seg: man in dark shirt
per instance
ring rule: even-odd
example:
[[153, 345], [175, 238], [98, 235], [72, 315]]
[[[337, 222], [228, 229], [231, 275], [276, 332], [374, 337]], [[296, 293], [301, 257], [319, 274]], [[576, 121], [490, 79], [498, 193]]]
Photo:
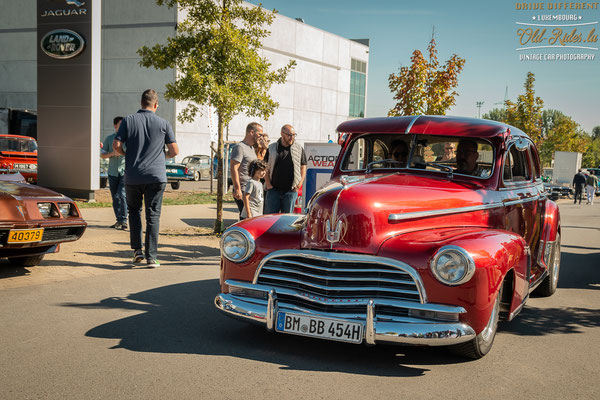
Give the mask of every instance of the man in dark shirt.
[[281, 137], [277, 142], [270, 144], [263, 160], [268, 163], [269, 169], [265, 177], [265, 184], [267, 191], [265, 197], [265, 206], [264, 213], [291, 213], [298, 195], [298, 191], [304, 180], [306, 173], [307, 163], [305, 153], [303, 147], [295, 142], [296, 134], [295, 129], [290, 125], [284, 125], [281, 130]]
[[579, 204], [581, 204], [583, 188], [585, 187], [586, 183], [586, 178], [581, 169], [579, 169], [577, 175], [576, 173], [573, 179], [573, 185], [575, 188], [574, 204], [578, 203], [577, 202], [577, 198], [579, 198]]
[[[167, 182], [165, 159], [175, 157], [179, 151], [172, 128], [168, 121], [155, 115], [158, 105], [158, 94], [153, 89], [148, 89], [142, 94], [141, 103], [141, 109], [135, 114], [130, 115], [124, 118], [113, 142], [113, 147], [116, 152], [125, 156], [125, 176], [127, 203], [129, 211], [130, 233], [130, 245], [134, 249], [133, 264], [141, 263], [146, 258], [148, 268], [155, 268], [159, 266], [157, 258], [158, 235], [163, 193]], [[141, 217], [142, 200], [144, 201], [146, 218], [145, 255], [142, 251], [142, 226]], [[126, 144], [126, 153], [122, 145]], [[168, 151], [164, 152], [166, 144]]]

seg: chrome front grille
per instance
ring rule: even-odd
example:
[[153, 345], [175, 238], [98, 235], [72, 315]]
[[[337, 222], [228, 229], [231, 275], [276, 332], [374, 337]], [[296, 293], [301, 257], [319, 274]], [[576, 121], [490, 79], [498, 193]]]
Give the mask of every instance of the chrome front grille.
[[279, 288], [292, 290], [302, 295], [285, 298], [285, 303], [290, 302], [297, 306], [323, 312], [341, 311], [348, 312], [358, 311], [365, 308], [358, 305], [368, 299], [379, 299], [396, 300], [420, 303], [425, 303], [424, 294], [417, 275], [412, 268], [397, 261], [381, 257], [313, 251], [300, 251], [293, 254], [286, 252], [280, 254], [274, 253], [266, 258], [258, 272], [254, 283]]

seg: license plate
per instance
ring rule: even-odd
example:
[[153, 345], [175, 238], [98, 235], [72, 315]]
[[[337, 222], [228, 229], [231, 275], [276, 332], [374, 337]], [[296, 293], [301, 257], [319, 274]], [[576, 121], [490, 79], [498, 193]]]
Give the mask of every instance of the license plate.
[[11, 230], [8, 236], [7, 243], [20, 243], [37, 242], [42, 240], [43, 233], [44, 229], [42, 227], [38, 229], [22, 230]]
[[278, 312], [277, 319], [276, 330], [280, 332], [301, 335], [354, 343], [358, 344], [362, 342], [363, 336], [363, 324], [334, 319], [313, 316], [309, 316], [283, 312]]
[[169, 173], [178, 174], [178, 170], [176, 169], [169, 169], [168, 171]]

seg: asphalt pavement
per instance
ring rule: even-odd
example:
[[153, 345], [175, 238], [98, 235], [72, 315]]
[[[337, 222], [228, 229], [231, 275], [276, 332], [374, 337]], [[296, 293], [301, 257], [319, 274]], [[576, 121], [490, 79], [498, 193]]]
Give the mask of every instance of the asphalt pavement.
[[[263, 329], [235, 321], [218, 313], [212, 301], [218, 290], [219, 262], [218, 239], [198, 231], [214, 217], [214, 206], [172, 206], [164, 208], [159, 246], [160, 269], [130, 268], [128, 233], [108, 228], [110, 210], [84, 209], [90, 227], [80, 241], [61, 246], [61, 252], [48, 256], [39, 267], [14, 269], [0, 262], [0, 386], [2, 399], [229, 399], [236, 398], [383, 399], [398, 398], [421, 399], [597, 399], [600, 385], [600, 202], [592, 207], [562, 202], [562, 265], [557, 294], [549, 298], [531, 297], [521, 314], [512, 322], [502, 322], [491, 353], [476, 362], [458, 358], [442, 348], [351, 345], [281, 334], [269, 334]], [[232, 206], [227, 210], [229, 221], [236, 214]]]

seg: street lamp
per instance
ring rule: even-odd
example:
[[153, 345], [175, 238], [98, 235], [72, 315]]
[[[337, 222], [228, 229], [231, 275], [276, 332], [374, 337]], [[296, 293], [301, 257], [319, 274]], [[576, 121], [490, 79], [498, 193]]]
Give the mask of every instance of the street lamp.
[[478, 118], [480, 118], [480, 112], [482, 105], [483, 107], [484, 101], [478, 101], [477, 100], [476, 105], [478, 108]]

